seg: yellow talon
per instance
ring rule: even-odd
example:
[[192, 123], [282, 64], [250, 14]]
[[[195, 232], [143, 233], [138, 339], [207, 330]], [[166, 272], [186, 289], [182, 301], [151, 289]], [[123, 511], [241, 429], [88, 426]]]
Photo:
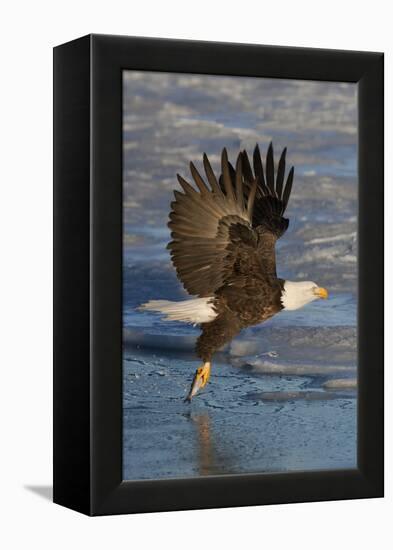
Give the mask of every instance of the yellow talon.
[[210, 377], [211, 367], [211, 363], [206, 361], [202, 366], [198, 368], [195, 374], [188, 396], [186, 397], [186, 401], [191, 401], [192, 397], [202, 388], [208, 383]]

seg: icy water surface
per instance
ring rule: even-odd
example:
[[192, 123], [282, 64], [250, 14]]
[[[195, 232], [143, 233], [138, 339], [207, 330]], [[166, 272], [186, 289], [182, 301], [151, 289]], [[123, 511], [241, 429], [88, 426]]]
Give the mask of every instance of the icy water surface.
[[[124, 73], [124, 240], [123, 475], [125, 479], [148, 479], [238, 473], [347, 468], [356, 467], [356, 383], [357, 173], [356, 86], [347, 84], [133, 72]], [[290, 219], [289, 229], [276, 247], [279, 276], [293, 280], [312, 280], [330, 290], [329, 300], [315, 302], [296, 312], [282, 312], [265, 324], [243, 331], [214, 361], [211, 379], [206, 389], [189, 404], [183, 402], [198, 363], [192, 351], [199, 329], [188, 325], [166, 322], [156, 315], [134, 309], [148, 299], [186, 299], [186, 295], [176, 277], [165, 248], [170, 236], [166, 224], [177, 172], [187, 177], [189, 160], [201, 165], [202, 152], [206, 152], [217, 170], [221, 148], [226, 146], [232, 160], [241, 148], [251, 151], [257, 141], [264, 152], [272, 138], [277, 155], [284, 146], [288, 146], [287, 163], [295, 165], [295, 180], [287, 214]]]

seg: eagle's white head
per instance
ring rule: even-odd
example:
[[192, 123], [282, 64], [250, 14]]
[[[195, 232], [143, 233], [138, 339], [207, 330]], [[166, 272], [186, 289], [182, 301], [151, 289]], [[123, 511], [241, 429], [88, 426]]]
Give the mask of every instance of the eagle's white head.
[[306, 281], [296, 282], [285, 280], [284, 286], [281, 298], [282, 305], [285, 310], [296, 310], [317, 299], [321, 298], [325, 299], [328, 297], [328, 293], [326, 289], [318, 286], [317, 284], [311, 281]]

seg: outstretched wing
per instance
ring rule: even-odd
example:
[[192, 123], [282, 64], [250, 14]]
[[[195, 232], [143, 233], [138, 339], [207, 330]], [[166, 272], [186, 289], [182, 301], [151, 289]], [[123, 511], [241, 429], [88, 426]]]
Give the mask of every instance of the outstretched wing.
[[285, 169], [286, 147], [283, 151], [278, 164], [276, 176], [275, 177], [273, 148], [272, 143], [269, 144], [266, 158], [265, 171], [258, 145], [256, 145], [253, 155], [253, 164], [254, 172], [252, 171], [249, 159], [246, 151], [241, 152], [245, 184], [246, 193], [251, 189], [253, 180], [258, 177], [258, 183], [251, 222], [253, 227], [259, 228], [259, 232], [271, 233], [277, 239], [281, 237], [285, 232], [289, 224], [289, 220], [284, 217], [292, 188], [294, 173], [294, 166], [290, 170], [284, 187]]
[[214, 173], [207, 156], [202, 157], [208, 185], [191, 162], [190, 168], [197, 190], [178, 174], [178, 180], [184, 192], [174, 191], [175, 201], [171, 203], [172, 209], [168, 226], [171, 230], [172, 241], [168, 245], [177, 274], [186, 289], [190, 294], [202, 297], [210, 296], [230, 278], [233, 272], [235, 262], [239, 263], [239, 254], [243, 261], [239, 265], [239, 270], [246, 269], [248, 257], [251, 262], [255, 255], [255, 249], [257, 245], [257, 234], [252, 228], [253, 207], [257, 189], [257, 179], [245, 181], [242, 168], [242, 158], [239, 154], [232, 182], [226, 149], [222, 153], [221, 163], [222, 171], [221, 186]]
[[176, 201], [171, 203], [172, 209], [168, 225], [171, 230], [172, 241], [168, 245], [179, 278], [188, 292], [201, 297], [211, 296], [214, 292], [235, 277], [244, 279], [261, 276], [276, 276], [275, 242], [287, 229], [289, 222], [283, 215], [287, 206], [293, 182], [294, 168], [290, 170], [284, 187], [286, 149], [282, 152], [275, 177], [272, 143], [269, 145], [266, 160], [266, 179], [258, 145], [255, 148], [253, 156], [253, 172], [246, 151], [240, 152], [234, 169], [228, 161], [227, 152], [223, 149], [221, 161], [222, 175], [217, 179], [205, 154], [203, 160], [208, 186], [191, 162], [190, 169], [198, 191], [178, 174], [179, 182], [185, 192], [174, 191]]

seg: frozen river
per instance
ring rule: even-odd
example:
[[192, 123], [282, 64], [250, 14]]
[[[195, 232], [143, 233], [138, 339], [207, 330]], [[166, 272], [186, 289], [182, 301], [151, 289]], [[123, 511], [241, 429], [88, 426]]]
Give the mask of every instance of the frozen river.
[[[145, 479], [238, 473], [347, 468], [356, 466], [356, 377], [357, 179], [356, 86], [343, 84], [253, 79], [242, 79], [127, 72], [124, 81], [124, 253], [123, 474], [125, 479]], [[287, 161], [295, 166], [295, 181], [287, 214], [290, 219], [289, 229], [277, 245], [278, 276], [295, 280], [312, 280], [331, 291], [329, 300], [315, 302], [298, 311], [281, 313], [265, 324], [246, 330], [215, 358], [210, 384], [189, 404], [183, 402], [198, 364], [192, 350], [199, 328], [161, 320], [159, 316], [134, 309], [149, 299], [185, 299], [186, 295], [176, 277], [165, 247], [170, 237], [166, 224], [177, 172], [188, 178], [188, 161], [193, 160], [198, 166], [205, 151], [217, 169], [220, 151], [225, 145], [232, 160], [241, 147], [251, 151], [257, 141], [264, 152], [271, 138], [277, 155], [284, 146], [288, 147]]]

